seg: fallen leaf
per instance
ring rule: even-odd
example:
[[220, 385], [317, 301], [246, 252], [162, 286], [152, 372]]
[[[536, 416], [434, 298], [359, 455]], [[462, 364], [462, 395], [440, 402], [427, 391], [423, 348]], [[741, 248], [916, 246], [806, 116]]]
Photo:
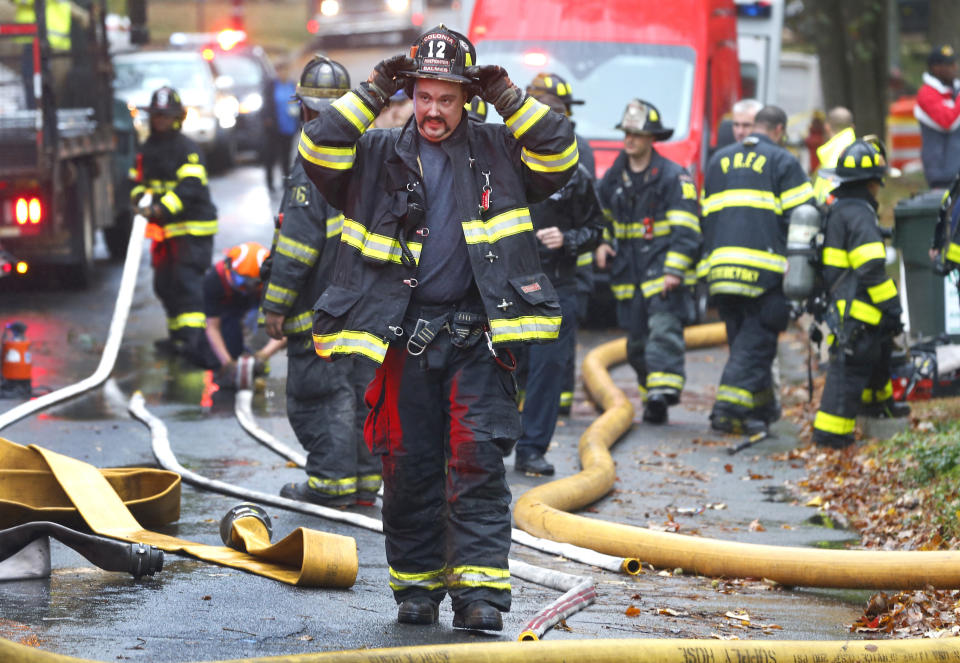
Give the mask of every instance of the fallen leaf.
[[766, 531], [766, 528], [760, 523], [759, 519], [754, 519], [749, 525], [750, 531], [761, 532]]
[[641, 614], [641, 610], [637, 608], [631, 604], [625, 611], [625, 615], [629, 617], [635, 617]]

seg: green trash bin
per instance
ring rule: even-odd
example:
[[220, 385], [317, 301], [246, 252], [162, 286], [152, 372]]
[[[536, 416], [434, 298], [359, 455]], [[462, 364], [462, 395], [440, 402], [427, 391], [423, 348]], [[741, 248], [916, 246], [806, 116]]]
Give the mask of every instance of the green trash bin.
[[[934, 189], [897, 202], [894, 211], [893, 245], [901, 251], [904, 283], [899, 286], [906, 289], [910, 331], [914, 337], [935, 337], [947, 332], [944, 283], [945, 277], [935, 272], [928, 253], [931, 246], [943, 193], [942, 189]], [[956, 292], [951, 286], [949, 296], [956, 298]]]

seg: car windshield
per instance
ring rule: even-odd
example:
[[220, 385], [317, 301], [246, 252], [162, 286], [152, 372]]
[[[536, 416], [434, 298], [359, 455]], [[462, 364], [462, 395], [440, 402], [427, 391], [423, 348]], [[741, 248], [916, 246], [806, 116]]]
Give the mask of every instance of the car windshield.
[[167, 58], [152, 60], [140, 57], [127, 59], [118, 57], [113, 60], [116, 78], [116, 89], [120, 91], [143, 90], [154, 90], [163, 86], [170, 86], [178, 90], [209, 88], [212, 84], [209, 71], [200, 59], [171, 59]]
[[262, 84], [263, 73], [260, 67], [253, 58], [237, 54], [223, 53], [216, 56], [213, 62], [219, 74], [229, 76], [233, 81], [234, 85], [248, 87], [257, 87]]
[[[622, 43], [544, 41], [483, 41], [476, 45], [481, 63], [494, 63], [504, 67], [514, 82], [523, 87], [542, 71], [559, 75], [571, 85], [574, 98], [584, 100], [586, 104], [574, 106], [572, 110], [577, 133], [591, 139], [621, 140], [624, 134], [615, 128], [621, 119], [624, 109], [631, 98], [640, 98], [650, 102], [661, 111], [663, 126], [674, 129], [672, 140], [685, 139], [689, 129], [696, 52], [689, 47]], [[488, 122], [499, 119], [494, 113], [488, 115]]]

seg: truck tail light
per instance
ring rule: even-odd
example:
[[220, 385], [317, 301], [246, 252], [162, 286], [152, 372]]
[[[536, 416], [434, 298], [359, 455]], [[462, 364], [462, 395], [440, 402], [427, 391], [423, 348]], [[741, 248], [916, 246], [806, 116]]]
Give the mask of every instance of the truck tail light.
[[18, 225], [35, 224], [40, 223], [43, 217], [43, 208], [39, 198], [33, 197], [21, 197], [16, 199], [15, 206], [15, 220]]

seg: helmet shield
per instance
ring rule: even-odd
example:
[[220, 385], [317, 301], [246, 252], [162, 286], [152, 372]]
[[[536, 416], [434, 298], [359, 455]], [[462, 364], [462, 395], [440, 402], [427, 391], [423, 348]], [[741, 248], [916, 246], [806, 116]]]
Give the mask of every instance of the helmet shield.
[[628, 104], [625, 110], [621, 121], [615, 128], [631, 133], [642, 133], [652, 135], [655, 140], [665, 140], [673, 136], [673, 129], [665, 128], [662, 123], [659, 111], [649, 102], [639, 99], [633, 99]]
[[476, 52], [472, 44], [461, 33], [451, 30], [442, 24], [422, 34], [411, 47], [410, 54], [416, 65], [416, 71], [400, 73], [404, 76], [414, 78], [431, 78], [459, 83], [470, 84], [476, 82], [465, 75], [465, 69], [476, 64]]

